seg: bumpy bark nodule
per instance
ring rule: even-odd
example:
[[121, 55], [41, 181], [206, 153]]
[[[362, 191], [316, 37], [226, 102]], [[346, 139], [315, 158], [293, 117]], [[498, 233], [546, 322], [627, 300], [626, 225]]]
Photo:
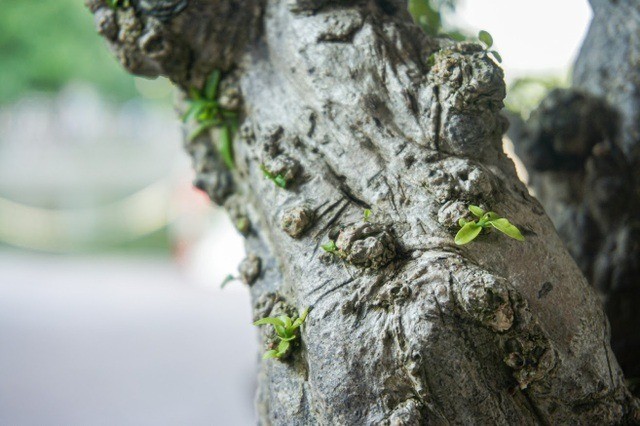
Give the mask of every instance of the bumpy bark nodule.
[[637, 382], [640, 378], [640, 222], [640, 3], [635, 0], [592, 0], [594, 18], [574, 68], [572, 88], [552, 91], [525, 124], [513, 126], [510, 132], [518, 153], [529, 170], [530, 183], [589, 282], [597, 289], [604, 299], [605, 310], [611, 322], [613, 349], [627, 377]]
[[[250, 285], [256, 319], [281, 313], [293, 314], [312, 307], [298, 342], [287, 359], [262, 361], [257, 406], [262, 424], [378, 424], [399, 425], [461, 423], [487, 424], [616, 423], [638, 418], [637, 404], [629, 394], [609, 343], [608, 323], [597, 297], [570, 256], [538, 202], [530, 197], [500, 146], [506, 123], [500, 113], [505, 92], [502, 71], [479, 45], [427, 38], [411, 21], [404, 2], [392, 0], [134, 1], [131, 8], [109, 9], [102, 0], [88, 0], [98, 25], [123, 65], [134, 73], [169, 76], [179, 88], [200, 87], [214, 68], [224, 71], [219, 102], [241, 111], [240, 126], [234, 137], [235, 169], [228, 169], [217, 148], [218, 131], [213, 130], [185, 143], [196, 167], [196, 184], [226, 209], [245, 237], [249, 257], [241, 266], [243, 279]], [[453, 244], [457, 218], [466, 214], [469, 203], [499, 212], [524, 231], [524, 244], [492, 232], [461, 248]], [[285, 189], [264, 178], [262, 168], [286, 181]], [[319, 246], [334, 239], [337, 252], [327, 254]], [[363, 209], [374, 213], [364, 222]]]

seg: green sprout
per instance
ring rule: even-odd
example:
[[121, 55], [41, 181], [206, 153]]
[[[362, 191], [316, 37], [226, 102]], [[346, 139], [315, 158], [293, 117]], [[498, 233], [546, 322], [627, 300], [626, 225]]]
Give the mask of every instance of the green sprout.
[[188, 136], [188, 140], [192, 141], [204, 132], [214, 127], [220, 129], [220, 136], [218, 149], [223, 160], [229, 169], [235, 168], [232, 143], [233, 137], [238, 128], [238, 116], [237, 112], [228, 110], [221, 107], [218, 101], [218, 91], [222, 74], [220, 70], [214, 70], [208, 79], [203, 90], [200, 91], [194, 88], [189, 89], [188, 109], [182, 117], [183, 122], [187, 122], [194, 119], [199, 125]]
[[279, 187], [284, 189], [287, 185], [287, 182], [285, 178], [281, 174], [277, 174], [277, 175], [269, 171], [264, 164], [261, 164], [260, 167], [265, 177], [272, 181]]
[[372, 211], [369, 209], [365, 209], [363, 213], [363, 221], [365, 222], [369, 222], [372, 215]]
[[106, 0], [107, 5], [111, 8], [113, 9], [117, 9], [119, 7], [126, 8], [131, 6], [130, 1], [131, 0]]
[[329, 242], [323, 245], [321, 245], [321, 248], [328, 253], [336, 254], [339, 250], [337, 246], [336, 245], [334, 240], [329, 240]]
[[306, 308], [298, 318], [294, 319], [286, 315], [282, 315], [277, 317], [267, 317], [254, 322], [254, 325], [258, 326], [263, 325], [273, 325], [277, 337], [279, 341], [277, 348], [268, 351], [263, 355], [263, 359], [277, 358], [281, 358], [287, 355], [291, 345], [291, 342], [297, 338], [299, 334], [299, 328], [305, 321], [310, 308]]
[[233, 281], [237, 280], [238, 278], [230, 274], [225, 277], [220, 286], [221, 290], [222, 289], [228, 284]]
[[467, 221], [462, 217], [458, 222], [461, 227], [455, 237], [455, 243], [458, 245], [464, 245], [474, 240], [480, 233], [484, 229], [492, 227], [496, 229], [510, 237], [523, 242], [524, 238], [516, 226], [510, 223], [508, 219], [499, 217], [495, 212], [486, 212], [478, 206], [470, 205], [469, 209], [479, 220]]
[[478, 39], [481, 43], [485, 45], [485, 51], [493, 56], [498, 63], [502, 63], [502, 59], [499, 53], [495, 50], [489, 50], [493, 45], [493, 39], [490, 33], [484, 30], [480, 30], [478, 34]]

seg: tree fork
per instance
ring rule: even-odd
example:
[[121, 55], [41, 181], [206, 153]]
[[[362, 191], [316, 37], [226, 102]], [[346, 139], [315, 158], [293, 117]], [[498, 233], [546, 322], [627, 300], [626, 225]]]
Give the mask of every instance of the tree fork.
[[[262, 424], [368, 424], [479, 423], [484, 424], [615, 423], [638, 420], [638, 404], [630, 395], [609, 344], [608, 322], [597, 299], [536, 200], [530, 197], [500, 145], [507, 124], [500, 113], [505, 92], [502, 71], [479, 45], [429, 38], [413, 25], [402, 0], [331, 1], [327, 0], [247, 1], [132, 1], [130, 6], [109, 7], [102, 0], [88, 0], [99, 29], [128, 71], [149, 76], [166, 75], [180, 88], [186, 101], [191, 87], [201, 90], [212, 71], [221, 69], [220, 104], [241, 95], [240, 126], [233, 139], [235, 166], [231, 170], [223, 160], [216, 142], [218, 131], [212, 130], [184, 143], [196, 168], [196, 185], [206, 191], [214, 202], [225, 207], [246, 238], [247, 260], [241, 266], [241, 276], [250, 285], [256, 319], [311, 308], [298, 346], [287, 359], [262, 361], [257, 404]], [[462, 248], [453, 244], [457, 218], [466, 214], [469, 203], [500, 213], [524, 232], [524, 243], [493, 232]], [[320, 247], [332, 239], [338, 251], [329, 254]], [[365, 222], [363, 209], [373, 210]]]

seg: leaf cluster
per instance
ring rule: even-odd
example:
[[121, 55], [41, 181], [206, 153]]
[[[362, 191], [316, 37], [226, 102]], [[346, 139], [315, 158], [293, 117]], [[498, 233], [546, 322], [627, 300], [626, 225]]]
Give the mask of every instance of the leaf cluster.
[[478, 40], [485, 46], [485, 50], [495, 58], [498, 63], [502, 63], [502, 58], [499, 53], [495, 50], [490, 50], [493, 45], [493, 38], [490, 33], [484, 30], [480, 30], [478, 34]]
[[510, 223], [508, 219], [501, 217], [494, 212], [486, 212], [478, 206], [470, 205], [469, 210], [479, 220], [468, 221], [461, 217], [458, 222], [461, 227], [455, 237], [455, 243], [458, 245], [463, 245], [472, 241], [480, 234], [482, 230], [492, 227], [512, 238], [524, 242], [524, 238], [517, 227]]
[[267, 317], [254, 322], [254, 325], [258, 326], [263, 325], [272, 325], [274, 329], [279, 342], [277, 349], [273, 349], [268, 351], [263, 355], [263, 359], [280, 358], [287, 354], [291, 345], [291, 342], [297, 338], [299, 333], [298, 330], [305, 321], [310, 308], [306, 308], [299, 317], [294, 319], [286, 315], [282, 315], [277, 317]]
[[238, 116], [237, 112], [225, 109], [221, 107], [218, 101], [218, 92], [222, 74], [220, 70], [214, 70], [208, 79], [203, 90], [198, 90], [192, 87], [189, 91], [188, 107], [187, 111], [183, 114], [182, 119], [185, 123], [191, 120], [195, 120], [199, 125], [187, 136], [190, 142], [207, 130], [214, 127], [220, 129], [220, 137], [218, 149], [223, 160], [229, 169], [235, 169], [232, 145], [233, 136], [237, 130], [238, 126]]
[[269, 171], [264, 164], [260, 164], [260, 168], [266, 178], [274, 182], [275, 185], [281, 188], [286, 188], [287, 184], [287, 182], [285, 178], [280, 174], [275, 174]]

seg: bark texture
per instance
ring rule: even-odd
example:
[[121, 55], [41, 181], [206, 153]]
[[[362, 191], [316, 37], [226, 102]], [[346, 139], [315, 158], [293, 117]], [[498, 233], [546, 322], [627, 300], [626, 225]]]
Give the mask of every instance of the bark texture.
[[584, 274], [603, 297], [606, 312], [611, 322], [613, 349], [628, 378], [640, 378], [640, 300], [640, 8], [640, 3], [634, 0], [591, 0], [594, 17], [575, 66], [572, 89], [552, 91], [525, 125], [514, 125], [510, 132], [518, 152], [528, 169], [532, 186]]
[[[502, 71], [478, 45], [429, 39], [411, 21], [404, 1], [384, 0], [192, 1], [160, 20], [149, 2], [168, 10], [182, 2], [139, 0], [130, 8], [111, 10], [100, 0], [88, 1], [99, 26], [124, 66], [134, 72], [168, 75], [180, 88], [200, 87], [213, 68], [222, 69], [221, 97], [229, 108], [241, 94], [241, 126], [234, 139], [235, 169], [227, 169], [218, 151], [216, 130], [185, 143], [197, 171], [196, 183], [218, 204], [224, 205], [246, 239], [248, 258], [241, 266], [241, 277], [251, 285], [255, 318], [312, 308], [298, 343], [287, 359], [262, 361], [257, 406], [262, 424], [539, 424], [558, 423], [613, 424], [638, 418], [637, 404], [629, 395], [609, 343], [608, 323], [598, 299], [565, 248], [539, 203], [530, 197], [500, 145], [507, 123], [500, 113], [505, 92]], [[497, 211], [519, 227], [527, 237], [524, 244], [493, 232], [462, 248], [453, 245], [457, 218], [466, 214], [469, 203]], [[262, 168], [287, 181], [284, 189], [263, 176]], [[326, 254], [319, 246], [334, 239], [337, 251]], [[157, 37], [149, 54], [143, 46], [150, 32]], [[363, 208], [374, 211], [368, 221], [363, 221]]]

